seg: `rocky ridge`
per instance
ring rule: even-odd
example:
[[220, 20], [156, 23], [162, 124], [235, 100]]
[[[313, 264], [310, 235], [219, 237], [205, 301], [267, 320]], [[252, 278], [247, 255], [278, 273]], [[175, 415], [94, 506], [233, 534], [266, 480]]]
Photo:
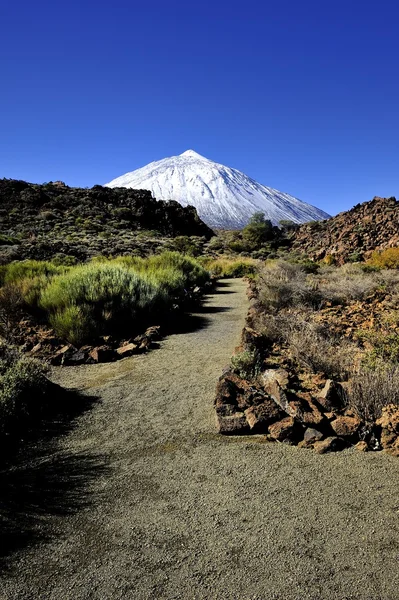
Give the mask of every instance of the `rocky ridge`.
[[394, 197], [386, 198], [376, 197], [372, 200], [357, 205], [350, 210], [324, 221], [317, 221], [305, 224], [299, 227], [292, 236], [291, 249], [307, 254], [311, 259], [321, 260], [331, 256], [339, 265], [349, 260], [360, 260], [367, 259], [373, 251], [399, 246], [399, 203]]
[[213, 234], [212, 230], [199, 219], [194, 207], [183, 207], [177, 202], [164, 202], [155, 200], [149, 191], [128, 189], [113, 189], [97, 186], [90, 188], [72, 188], [59, 181], [41, 185], [3, 178], [0, 182], [0, 262], [23, 258], [52, 259], [55, 255], [72, 256], [81, 261], [97, 255], [119, 255], [129, 253], [149, 254], [162, 244], [162, 239], [182, 235], [203, 237], [209, 239]]

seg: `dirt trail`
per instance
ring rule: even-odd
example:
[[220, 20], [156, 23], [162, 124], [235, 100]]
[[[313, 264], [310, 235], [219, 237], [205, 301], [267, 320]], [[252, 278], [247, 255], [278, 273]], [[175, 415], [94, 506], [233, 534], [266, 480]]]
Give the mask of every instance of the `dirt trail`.
[[398, 460], [378, 453], [362, 454], [351, 451], [323, 456], [281, 444], [264, 444], [261, 438], [222, 438], [216, 434], [212, 403], [216, 381], [239, 339], [247, 306], [244, 283], [229, 280], [218, 294], [210, 296], [203, 313], [191, 318], [191, 331], [167, 337], [160, 350], [109, 365], [58, 369], [53, 376], [62, 384], [85, 391], [86, 396], [98, 398], [87, 412], [78, 418], [74, 428], [56, 446], [49, 444], [23, 468], [25, 489], [41, 491], [17, 508], [21, 513], [30, 511], [36, 515], [36, 543], [22, 547], [10, 557], [3, 572], [0, 598], [20, 600], [152, 599], [289, 600], [398, 600], [399, 509]]

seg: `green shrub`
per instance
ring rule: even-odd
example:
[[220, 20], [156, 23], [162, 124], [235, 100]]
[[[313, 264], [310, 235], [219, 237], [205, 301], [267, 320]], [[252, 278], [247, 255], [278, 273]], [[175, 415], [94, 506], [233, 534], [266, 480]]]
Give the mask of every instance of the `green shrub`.
[[1, 283], [9, 284], [18, 282], [24, 279], [33, 279], [34, 277], [41, 276], [50, 277], [57, 274], [63, 273], [65, 270], [65, 266], [60, 266], [48, 261], [27, 260], [23, 261], [16, 261], [4, 266], [1, 272], [2, 279]]
[[0, 234], [0, 245], [17, 245], [21, 243], [19, 239], [15, 237], [6, 235]]
[[242, 235], [244, 242], [248, 244], [253, 249], [257, 249], [266, 242], [274, 238], [275, 234], [272, 223], [271, 221], [266, 219], [264, 213], [260, 212], [255, 212], [250, 219], [248, 224], [242, 231]]
[[230, 258], [221, 258], [219, 259], [205, 259], [202, 261], [204, 266], [207, 268], [214, 278], [224, 277], [231, 278], [238, 278], [246, 276], [250, 276], [256, 273], [258, 264], [256, 260], [249, 258], [234, 259]]
[[[91, 264], [75, 267], [68, 272], [53, 279], [43, 292], [40, 301], [40, 305], [50, 316], [50, 320], [57, 335], [66, 339], [72, 343], [79, 344], [102, 332], [107, 324], [110, 327], [117, 327], [123, 323], [131, 322], [154, 309], [164, 309], [168, 299], [159, 286], [143, 274], [136, 273], [117, 264]], [[78, 321], [74, 323], [74, 315]]]
[[185, 299], [189, 289], [197, 285], [204, 285], [209, 279], [209, 273], [194, 259], [175, 252], [166, 252], [144, 259], [137, 257], [119, 257], [115, 259], [100, 257], [88, 264], [74, 267], [63, 274], [53, 278], [42, 291], [39, 303], [40, 307], [48, 314], [48, 318], [57, 335], [76, 345], [86, 342], [105, 332], [112, 332], [132, 327], [139, 321], [147, 320], [152, 313], [163, 314], [175, 303]]
[[31, 417], [36, 416], [41, 412], [43, 404], [43, 397], [48, 383], [44, 375], [44, 368], [38, 361], [26, 358], [20, 358], [18, 354], [2, 346], [0, 350], [0, 434], [9, 433], [14, 429], [21, 427], [22, 422], [27, 420]]
[[237, 373], [241, 378], [246, 379], [252, 379], [256, 377], [260, 372], [261, 368], [261, 361], [259, 353], [256, 351], [244, 351], [234, 355], [231, 360], [232, 365], [235, 373]]

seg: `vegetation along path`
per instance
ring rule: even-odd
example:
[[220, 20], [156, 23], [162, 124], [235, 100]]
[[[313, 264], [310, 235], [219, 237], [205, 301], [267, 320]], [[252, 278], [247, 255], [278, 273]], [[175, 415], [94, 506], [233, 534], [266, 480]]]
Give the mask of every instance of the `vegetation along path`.
[[227, 280], [214, 295], [209, 296], [203, 311], [185, 322], [185, 331], [166, 338], [160, 350], [108, 365], [73, 367], [56, 370], [54, 378], [64, 385], [81, 390], [94, 400], [91, 408], [77, 418], [73, 428], [56, 443], [48, 441], [12, 473], [15, 527], [27, 527], [25, 538], [20, 530], [19, 545], [3, 562], [1, 598], [22, 600], [145, 599], [315, 599], [393, 600], [398, 598], [399, 508], [397, 459], [379, 453], [362, 454], [352, 451], [322, 456], [282, 444], [263, 443], [262, 438], [224, 438], [216, 434], [212, 402], [216, 381], [238, 342], [247, 308], [244, 282]]

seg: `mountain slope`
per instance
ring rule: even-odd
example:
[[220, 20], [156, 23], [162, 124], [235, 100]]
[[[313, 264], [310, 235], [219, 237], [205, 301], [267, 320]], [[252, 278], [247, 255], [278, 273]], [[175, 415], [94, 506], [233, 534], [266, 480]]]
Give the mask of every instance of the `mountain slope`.
[[329, 218], [328, 214], [287, 194], [260, 184], [243, 173], [210, 160], [189, 149], [180, 155], [153, 162], [144, 167], [117, 178], [105, 185], [112, 188], [120, 187], [150, 190], [157, 200], [176, 200], [184, 206], [191, 205], [196, 207], [199, 215], [209, 226], [219, 228], [240, 228], [246, 225], [253, 212], [262, 211], [275, 224], [284, 219], [298, 223]]
[[394, 197], [386, 198], [376, 197], [372, 200], [357, 205], [350, 210], [341, 213], [323, 223], [315, 223], [301, 226], [293, 235], [292, 244], [292, 249], [305, 253], [313, 259], [320, 260], [330, 255], [339, 263], [343, 263], [349, 259], [358, 260], [369, 257], [372, 251], [399, 246], [399, 203]]
[[164, 239], [184, 235], [211, 238], [214, 232], [199, 219], [194, 207], [183, 207], [177, 202], [157, 202], [149, 191], [126, 189], [111, 189], [100, 186], [90, 188], [71, 188], [60, 182], [39, 185], [16, 180], [0, 179], [0, 264], [13, 259], [33, 258], [38, 259], [52, 259], [55, 254], [70, 255], [82, 260], [98, 255], [138, 254], [146, 255], [162, 245]]

